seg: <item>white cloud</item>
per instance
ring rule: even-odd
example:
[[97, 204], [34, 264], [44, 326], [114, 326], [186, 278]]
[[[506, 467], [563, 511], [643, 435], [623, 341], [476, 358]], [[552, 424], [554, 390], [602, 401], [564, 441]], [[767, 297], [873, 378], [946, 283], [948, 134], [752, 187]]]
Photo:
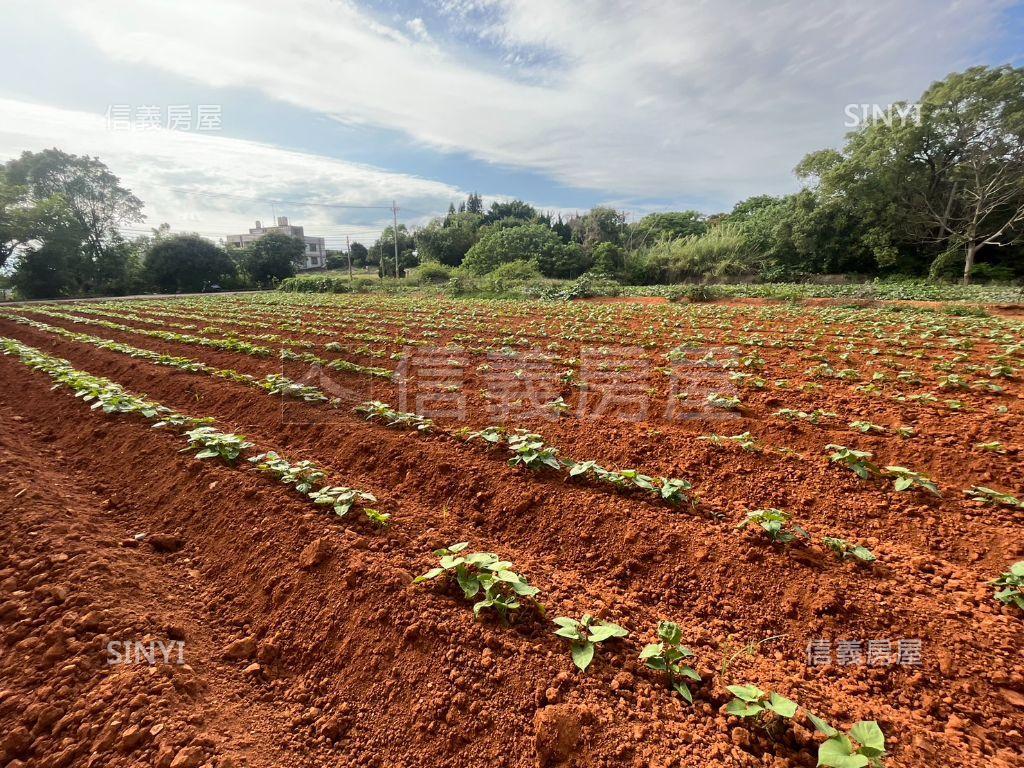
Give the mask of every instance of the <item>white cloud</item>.
[[843, 133], [845, 104], [914, 99], [929, 82], [972, 62], [995, 31], [1004, 2], [991, 0], [844, 0], [680, 2], [649, 0], [439, 0], [435, 4], [464, 34], [475, 17], [481, 39], [497, 50], [469, 53], [435, 28], [429, 38], [419, 15], [394, 28], [346, 0], [78, 0], [56, 10], [110, 57], [130, 65], [145, 64], [212, 86], [255, 87], [272, 97], [343, 120], [396, 129], [433, 148], [468, 152], [486, 161], [539, 170], [566, 184], [602, 190], [613, 196], [732, 199], [755, 193], [791, 189], [790, 169], [807, 151], [838, 142]]
[[[361, 206], [387, 205], [393, 199], [410, 212], [400, 214], [403, 222], [414, 223], [428, 214], [445, 210], [450, 201], [465, 197], [464, 191], [442, 183], [330, 158], [280, 149], [269, 145], [226, 137], [217, 133], [163, 129], [124, 131], [102, 116], [0, 98], [0, 162], [28, 150], [36, 151], [55, 146], [69, 153], [99, 156], [146, 204], [147, 222], [139, 227], [152, 227], [166, 220], [176, 230], [197, 231], [211, 238], [246, 231], [256, 218], [268, 222], [274, 214], [290, 216], [293, 223], [305, 225], [308, 234], [328, 236], [328, 247], [337, 247], [347, 232], [366, 242], [392, 220], [390, 210], [333, 208], [334, 204]], [[291, 205], [285, 202], [272, 207], [268, 200], [310, 202], [324, 205]]]

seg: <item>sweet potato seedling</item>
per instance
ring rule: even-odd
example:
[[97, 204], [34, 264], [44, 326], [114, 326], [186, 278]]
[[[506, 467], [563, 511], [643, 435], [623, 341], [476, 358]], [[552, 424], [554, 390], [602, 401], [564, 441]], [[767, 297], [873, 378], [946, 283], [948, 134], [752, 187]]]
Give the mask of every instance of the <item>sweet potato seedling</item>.
[[874, 453], [867, 451], [860, 451], [836, 444], [828, 444], [825, 449], [831, 451], [830, 462], [841, 464], [849, 469], [862, 479], [870, 479], [880, 476], [881, 472], [878, 466], [871, 461]]
[[570, 650], [573, 662], [581, 671], [585, 671], [593, 660], [597, 644], [628, 636], [628, 631], [616, 624], [596, 619], [589, 614], [585, 614], [578, 620], [567, 617], [558, 617], [553, 620], [558, 627], [553, 633], [571, 641]]
[[764, 727], [769, 723], [766, 719], [768, 713], [772, 713], [779, 720], [794, 718], [798, 708], [797, 703], [775, 692], [768, 693], [753, 685], [731, 685], [726, 688], [734, 697], [726, 706], [727, 714], [742, 718], [753, 718]]
[[[325, 486], [309, 492], [308, 496], [316, 505], [331, 506], [336, 515], [343, 517], [347, 515], [354, 505], [358, 504], [362, 505], [376, 503], [375, 495], [344, 486]], [[383, 516], [375, 510], [364, 509], [364, 511], [371, 520], [378, 522], [381, 516], [386, 522], [387, 516]]]
[[860, 562], [868, 564], [875, 562], [877, 558], [869, 549], [860, 545], [854, 545], [841, 538], [826, 536], [822, 538], [822, 544], [836, 554], [839, 559], [844, 560], [848, 558], [852, 558]]
[[899, 466], [891, 465], [884, 468], [885, 475], [892, 478], [895, 490], [901, 492], [917, 488], [922, 489], [936, 496], [942, 496], [941, 492], [933, 480], [922, 474]]
[[806, 712], [808, 718], [818, 732], [827, 737], [819, 746], [817, 766], [824, 768], [880, 768], [885, 754], [885, 737], [876, 721], [859, 721], [845, 735], [822, 719], [811, 713]]
[[992, 586], [1004, 588], [994, 593], [994, 598], [1005, 605], [1016, 605], [1019, 609], [1024, 610], [1024, 561], [1019, 561], [1011, 566], [1009, 571], [1003, 574], [997, 579], [991, 582]]
[[254, 464], [257, 470], [277, 478], [284, 484], [294, 486], [296, 491], [307, 494], [322, 483], [326, 476], [324, 472], [313, 463], [307, 460], [300, 461], [293, 464], [282, 458], [276, 452], [272, 451], [248, 458], [248, 461]]
[[511, 570], [513, 563], [500, 559], [495, 553], [475, 552], [463, 554], [469, 546], [468, 542], [461, 542], [434, 551], [435, 556], [440, 558], [439, 565], [414, 579], [414, 583], [420, 583], [446, 575], [453, 575], [467, 601], [481, 597], [473, 605], [474, 615], [478, 616], [482, 610], [490, 608], [496, 611], [503, 622], [522, 607], [519, 597], [532, 598], [540, 591], [535, 587], [530, 586], [524, 577]]
[[675, 622], [661, 621], [658, 626], [657, 631], [660, 641], [645, 645], [639, 657], [650, 669], [665, 672], [668, 685], [689, 703], [693, 703], [692, 693], [686, 681], [701, 682], [701, 676], [683, 660], [694, 657], [694, 653], [687, 647], [682, 645], [682, 633], [680, 628]]
[[557, 449], [544, 443], [543, 439], [540, 435], [520, 429], [507, 437], [508, 445], [514, 456], [508, 461], [511, 466], [523, 466], [534, 470], [546, 467], [557, 470], [563, 466], [557, 456]]
[[790, 519], [790, 514], [783, 510], [775, 508], [753, 510], [746, 514], [746, 518], [737, 526], [737, 530], [742, 530], [752, 523], [756, 523], [773, 543], [786, 544], [793, 542], [799, 537], [803, 537], [810, 541], [810, 536], [802, 527], [794, 525], [791, 529], [785, 527]]
[[196, 458], [200, 459], [215, 458], [220, 458], [229, 464], [233, 464], [245, 449], [254, 445], [241, 436], [223, 432], [211, 426], [202, 426], [185, 432], [190, 444], [182, 452], [197, 450]]
[[975, 500], [981, 501], [987, 504], [1011, 507], [1024, 507], [1024, 504], [1016, 496], [983, 486], [974, 486], [964, 491], [966, 495]]

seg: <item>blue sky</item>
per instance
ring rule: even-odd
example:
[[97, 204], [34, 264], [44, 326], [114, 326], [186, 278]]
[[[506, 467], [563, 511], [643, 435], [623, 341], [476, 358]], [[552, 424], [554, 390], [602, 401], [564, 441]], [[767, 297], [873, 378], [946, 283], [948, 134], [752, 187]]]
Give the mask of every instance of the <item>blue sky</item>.
[[[0, 158], [49, 145], [102, 157], [147, 203], [148, 227], [168, 220], [174, 229], [194, 229], [214, 237], [247, 228], [252, 219], [284, 214], [339, 243], [346, 233], [364, 241], [390, 216], [384, 210], [331, 205], [375, 206], [397, 198], [403, 220], [415, 226], [473, 190], [488, 198], [522, 197], [545, 209], [568, 212], [610, 203], [638, 217], [651, 210], [692, 207], [709, 212], [727, 209], [744, 196], [795, 190], [791, 168], [808, 151], [842, 141], [845, 104], [915, 99], [932, 80], [975, 63], [1021, 63], [1024, 14], [1020, 3], [965, 0], [759, 2], [755, 0], [662, 3], [644, 0], [364, 0], [295, 0], [289, 4], [257, 0], [8, 0], [0, 41]], [[110, 105], [139, 106], [218, 105], [222, 123], [217, 131], [117, 129], [106, 116]]]

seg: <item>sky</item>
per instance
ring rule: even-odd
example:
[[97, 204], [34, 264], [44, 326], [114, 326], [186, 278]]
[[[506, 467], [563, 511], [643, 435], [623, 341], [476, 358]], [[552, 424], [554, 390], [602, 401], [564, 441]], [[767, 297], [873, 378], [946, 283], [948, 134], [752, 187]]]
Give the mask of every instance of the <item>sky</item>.
[[134, 226], [141, 233], [166, 221], [174, 231], [194, 231], [216, 239], [283, 215], [337, 249], [346, 238], [372, 243], [397, 201], [400, 223], [418, 227], [475, 190], [489, 200], [519, 197], [544, 210], [569, 214], [602, 204], [625, 210], [633, 220], [653, 211], [694, 208], [707, 213], [726, 210], [750, 194], [786, 194], [799, 188], [791, 169], [811, 150], [839, 146], [850, 127], [848, 105], [915, 101], [934, 80], [976, 64], [1024, 64], [1024, 2], [1003, 0], [408, 0], [6, 0], [0, 33], [0, 160], [49, 147], [100, 157], [146, 204], [147, 221]]

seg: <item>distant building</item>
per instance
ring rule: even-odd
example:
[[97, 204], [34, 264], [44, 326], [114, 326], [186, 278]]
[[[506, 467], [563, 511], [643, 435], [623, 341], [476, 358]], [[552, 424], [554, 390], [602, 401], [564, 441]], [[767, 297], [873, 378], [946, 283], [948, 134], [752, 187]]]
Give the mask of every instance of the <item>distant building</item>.
[[248, 234], [233, 235], [226, 237], [226, 245], [236, 247], [243, 247], [257, 240], [265, 235], [274, 233], [287, 235], [303, 241], [305, 248], [305, 261], [296, 265], [298, 269], [311, 269], [325, 266], [326, 262], [325, 240], [321, 237], [305, 236], [303, 227], [289, 224], [287, 217], [278, 217], [276, 226], [265, 227], [257, 220], [254, 228], [250, 228]]

